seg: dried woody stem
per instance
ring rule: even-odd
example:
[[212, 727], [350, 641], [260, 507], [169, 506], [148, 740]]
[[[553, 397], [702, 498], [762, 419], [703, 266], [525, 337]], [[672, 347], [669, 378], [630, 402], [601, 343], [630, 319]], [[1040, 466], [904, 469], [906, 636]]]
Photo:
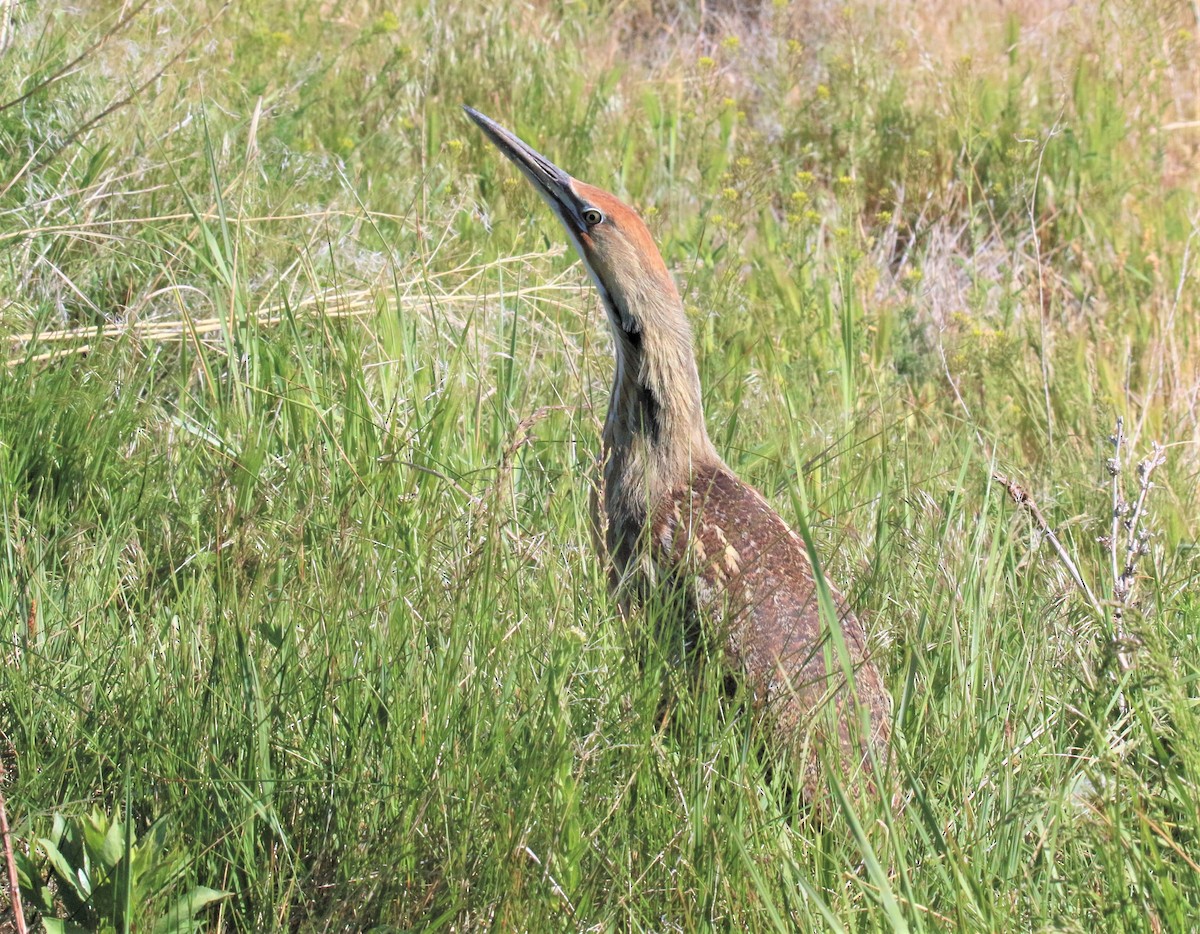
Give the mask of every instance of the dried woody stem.
[[1035, 523], [1050, 542], [1078, 588], [1097, 617], [1102, 619], [1105, 615], [1100, 603], [1083, 577], [1069, 554], [1051, 527], [1032, 496], [1013, 480], [1004, 474], [993, 473], [993, 479], [1005, 488], [1015, 503], [1029, 512]]
[[[1125, 629], [1125, 613], [1131, 602], [1138, 559], [1149, 553], [1149, 530], [1139, 526], [1144, 517], [1147, 497], [1154, 484], [1151, 479], [1154, 470], [1166, 461], [1163, 446], [1153, 441], [1151, 453], [1137, 464], [1139, 488], [1136, 502], [1131, 505], [1123, 492], [1121, 482], [1122, 458], [1125, 441], [1123, 418], [1118, 418], [1114, 432], [1109, 439], [1114, 447], [1114, 455], [1105, 464], [1111, 479], [1111, 532], [1099, 540], [1111, 554], [1112, 592], [1111, 621], [1116, 658], [1120, 671], [1128, 671], [1133, 664], [1129, 649], [1137, 642]], [[993, 473], [993, 479], [1005, 488], [1015, 503], [1026, 510], [1050, 543], [1098, 620], [1103, 621], [1109, 616], [1030, 494], [1005, 474]]]
[[[1123, 419], [1118, 417], [1115, 431], [1109, 440], [1114, 446], [1114, 456], [1106, 463], [1111, 479], [1112, 501], [1112, 520], [1111, 535], [1102, 541], [1110, 550], [1113, 580], [1113, 623], [1118, 663], [1123, 672], [1131, 666], [1128, 648], [1132, 641], [1124, 628], [1125, 611], [1129, 604], [1135, 581], [1135, 571], [1138, 560], [1149, 552], [1149, 531], [1139, 525], [1145, 514], [1145, 504], [1152, 485], [1152, 472], [1165, 461], [1165, 453], [1160, 443], [1152, 442], [1151, 453], [1137, 464], [1139, 488], [1137, 499], [1132, 507], [1123, 494], [1120, 480], [1122, 447], [1124, 442]], [[1125, 532], [1123, 560], [1119, 561], [1120, 555], [1122, 526]]]
[[4, 762], [0, 762], [0, 835], [2, 839], [4, 855], [9, 879], [11, 908], [13, 912], [16, 934], [26, 934], [26, 927], [22, 903], [20, 897], [19, 880], [7, 817], [6, 804], [2, 787], [5, 776]]

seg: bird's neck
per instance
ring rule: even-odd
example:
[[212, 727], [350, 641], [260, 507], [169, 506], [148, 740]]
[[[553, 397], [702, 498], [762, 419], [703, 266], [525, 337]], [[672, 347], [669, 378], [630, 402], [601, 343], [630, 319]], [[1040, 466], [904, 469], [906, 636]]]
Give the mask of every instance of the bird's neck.
[[616, 368], [604, 432], [606, 455], [606, 489], [611, 505], [633, 514], [644, 513], [687, 482], [696, 468], [719, 461], [705, 428], [699, 377], [686, 318], [680, 306], [668, 326], [628, 333], [614, 321]]

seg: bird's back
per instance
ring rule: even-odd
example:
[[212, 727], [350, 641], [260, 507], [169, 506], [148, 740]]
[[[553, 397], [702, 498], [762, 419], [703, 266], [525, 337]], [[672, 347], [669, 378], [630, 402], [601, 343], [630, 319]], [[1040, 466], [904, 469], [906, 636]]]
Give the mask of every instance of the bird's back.
[[[805, 758], [806, 784], [811, 794], [817, 778], [815, 749], [827, 745], [833, 731], [847, 771], [858, 768], [868, 743], [882, 748], [889, 731], [890, 703], [878, 671], [868, 656], [865, 632], [837, 589], [829, 587], [841, 639], [834, 636], [821, 614], [816, 580], [805, 544], [758, 492], [719, 462], [696, 469], [688, 483], [675, 490], [653, 508], [648, 544], [656, 568], [674, 568], [706, 627], [715, 627], [726, 655], [744, 674], [757, 706], [763, 708], [777, 735]], [[853, 675], [853, 690], [847, 690], [848, 673]]]

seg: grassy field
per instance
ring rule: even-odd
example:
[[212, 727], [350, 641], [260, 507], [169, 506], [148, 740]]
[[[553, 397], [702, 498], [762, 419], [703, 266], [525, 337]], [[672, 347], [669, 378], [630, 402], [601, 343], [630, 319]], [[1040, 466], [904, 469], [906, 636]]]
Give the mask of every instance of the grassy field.
[[[0, 45], [0, 764], [31, 929], [39, 908], [99, 929], [191, 929], [175, 899], [202, 892], [199, 930], [830, 931], [1186, 931], [1200, 929], [1200, 71], [1200, 11], [1190, 2], [926, 4], [624, 0], [200, 3], [1, 4]], [[613, 358], [600, 306], [551, 214], [460, 111], [466, 102], [497, 118], [579, 177], [617, 192], [644, 213], [678, 279], [694, 324], [710, 432], [722, 455], [793, 523], [808, 523], [828, 573], [860, 610], [895, 702], [895, 772], [906, 806], [859, 800], [818, 824], [761, 752], [755, 724], [710, 670], [693, 684], [646, 660], [643, 623], [618, 616], [590, 547], [587, 503]], [[1149, 535], [1133, 576], [1123, 574], [1129, 538], [1113, 496]], [[995, 473], [1027, 490], [1046, 521], [1012, 500]], [[1136, 467], [1157, 441], [1163, 458], [1143, 487]], [[88, 840], [92, 894], [71, 887]]]

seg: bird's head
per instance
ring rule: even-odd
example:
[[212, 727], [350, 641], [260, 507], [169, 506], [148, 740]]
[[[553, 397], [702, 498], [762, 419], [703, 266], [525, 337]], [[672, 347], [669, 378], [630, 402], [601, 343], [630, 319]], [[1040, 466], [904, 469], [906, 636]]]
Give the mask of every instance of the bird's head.
[[640, 348], [645, 332], [677, 337], [690, 344], [690, 337], [677, 289], [647, 228], [636, 212], [612, 194], [570, 176], [512, 133], [474, 109], [465, 107], [467, 113], [504, 155], [514, 162], [559, 218], [600, 293], [616, 337], [630, 349]]
[[[604, 436], [607, 448], [623, 463], [643, 463], [628, 453], [639, 445], [650, 453], [644, 464], [644, 476], [665, 489], [673, 489], [697, 462], [720, 462], [704, 427], [700, 386], [688, 321], [675, 285], [645, 225], [635, 211], [610, 193], [576, 180], [506, 129], [468, 106], [464, 110], [502, 152], [514, 162], [559, 218], [599, 292], [614, 335], [616, 368]], [[639, 482], [630, 484], [638, 503], [644, 507], [644, 490]]]

